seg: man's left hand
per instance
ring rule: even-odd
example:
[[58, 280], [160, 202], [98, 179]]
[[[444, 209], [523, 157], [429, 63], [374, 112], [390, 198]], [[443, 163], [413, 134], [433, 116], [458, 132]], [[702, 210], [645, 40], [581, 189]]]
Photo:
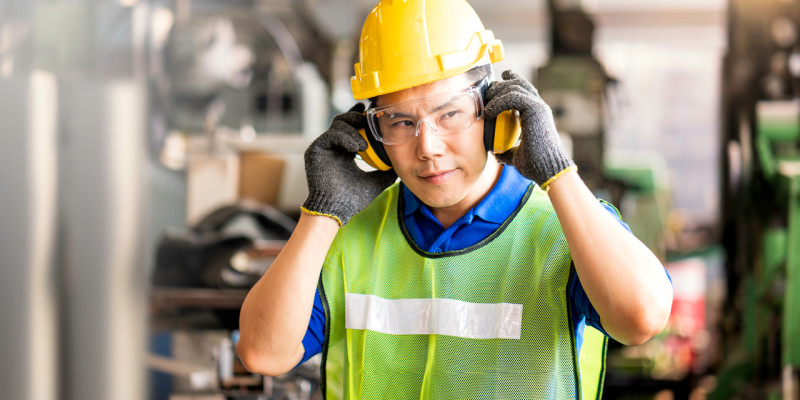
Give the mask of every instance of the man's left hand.
[[562, 172], [574, 168], [574, 162], [566, 155], [556, 129], [551, 109], [540, 97], [537, 89], [530, 82], [507, 69], [502, 75], [503, 81], [493, 82], [486, 91], [484, 113], [487, 118], [495, 118], [504, 111], [514, 109], [519, 111], [521, 120], [521, 142], [519, 146], [504, 153], [496, 155], [500, 162], [512, 165], [524, 176], [544, 187]]

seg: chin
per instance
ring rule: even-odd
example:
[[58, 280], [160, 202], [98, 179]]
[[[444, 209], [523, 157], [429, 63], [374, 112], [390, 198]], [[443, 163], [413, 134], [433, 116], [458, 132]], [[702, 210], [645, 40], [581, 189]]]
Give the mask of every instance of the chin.
[[452, 206], [456, 204], [465, 197], [465, 193], [454, 194], [433, 196], [420, 196], [415, 193], [419, 199], [429, 207], [436, 208], [444, 208]]

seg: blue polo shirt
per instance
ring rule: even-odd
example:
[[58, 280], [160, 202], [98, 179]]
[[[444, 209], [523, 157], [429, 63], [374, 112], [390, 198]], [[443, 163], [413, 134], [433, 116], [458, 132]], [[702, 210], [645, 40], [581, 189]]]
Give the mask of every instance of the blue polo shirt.
[[[402, 184], [402, 194], [404, 202], [403, 219], [409, 234], [419, 248], [432, 253], [459, 250], [476, 244], [491, 234], [516, 210], [532, 182], [519, 174], [513, 166], [505, 165], [497, 183], [481, 202], [446, 229], [438, 221], [433, 215], [429, 207], [420, 201], [406, 186]], [[579, 280], [576, 273], [568, 286], [573, 310], [573, 325], [575, 329], [576, 345], [579, 352], [582, 344], [584, 328], [587, 323], [605, 333], [601, 325], [599, 316], [589, 300]], [[306, 353], [300, 363], [321, 352], [324, 338], [325, 324], [325, 315], [320, 296], [317, 290], [308, 329], [302, 341]], [[600, 203], [630, 232], [628, 225], [621, 221], [615, 208], [606, 202]]]

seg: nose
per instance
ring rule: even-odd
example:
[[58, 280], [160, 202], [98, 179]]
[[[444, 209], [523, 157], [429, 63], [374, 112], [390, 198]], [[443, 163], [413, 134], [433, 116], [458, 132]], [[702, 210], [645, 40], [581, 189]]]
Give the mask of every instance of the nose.
[[433, 125], [424, 120], [420, 120], [417, 125], [417, 134], [418, 138], [417, 147], [418, 155], [420, 159], [432, 159], [442, 155], [444, 153], [446, 145], [443, 140], [443, 137], [438, 134], [438, 129]]

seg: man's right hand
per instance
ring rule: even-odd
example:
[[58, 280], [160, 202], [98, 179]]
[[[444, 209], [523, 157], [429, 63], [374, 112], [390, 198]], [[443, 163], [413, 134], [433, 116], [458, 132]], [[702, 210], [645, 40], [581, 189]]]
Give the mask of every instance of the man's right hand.
[[358, 130], [366, 127], [366, 118], [363, 113], [365, 108], [360, 102], [347, 112], [335, 117], [329, 129], [314, 141], [305, 152], [305, 167], [309, 191], [309, 195], [303, 206], [304, 211], [313, 215], [325, 215], [336, 219], [343, 227], [352, 216], [363, 209], [386, 188], [396, 181], [397, 175], [393, 170], [365, 172], [356, 165], [354, 157], [357, 152], [366, 150], [368, 143], [359, 135]]
[[[364, 208], [382, 191], [397, 179], [393, 171], [364, 173], [356, 164], [354, 158], [357, 151], [366, 149], [367, 144], [357, 131], [365, 126], [362, 104], [334, 118], [330, 128], [311, 144], [304, 155], [310, 195], [303, 206], [304, 212], [289, 240], [266, 272], [247, 295], [240, 313], [240, 339], [237, 345], [237, 351], [246, 368], [252, 372], [273, 376], [287, 372], [296, 366], [305, 352], [302, 342], [311, 316], [316, 288], [325, 258], [339, 229], [335, 221], [343, 225], [357, 212]], [[322, 218], [313, 215], [324, 215], [332, 218]]]

